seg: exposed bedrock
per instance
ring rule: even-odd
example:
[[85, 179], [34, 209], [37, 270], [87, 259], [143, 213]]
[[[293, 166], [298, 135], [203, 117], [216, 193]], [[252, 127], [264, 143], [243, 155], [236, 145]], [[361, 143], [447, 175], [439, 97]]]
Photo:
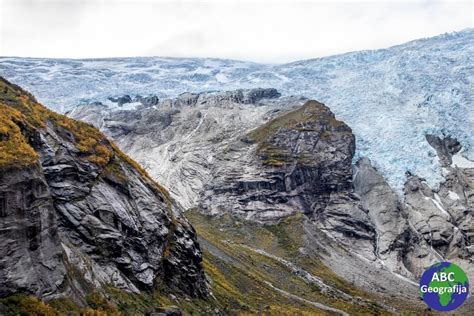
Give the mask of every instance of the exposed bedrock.
[[444, 180], [437, 189], [430, 188], [423, 179], [411, 174], [407, 174], [407, 181], [404, 189], [405, 203], [409, 215], [408, 220], [421, 239], [425, 241], [438, 259], [456, 262], [463, 267], [470, 277], [474, 277], [474, 270], [473, 266], [474, 256], [473, 238], [474, 234], [474, 168], [459, 167], [452, 162], [454, 157], [461, 149], [460, 144], [454, 139], [450, 137], [441, 138], [431, 137], [430, 143], [437, 151], [444, 166]]
[[[427, 141], [436, 149], [445, 169], [445, 180], [436, 191], [415, 175], [408, 175], [403, 197], [396, 193], [366, 157], [353, 164], [355, 141], [351, 129], [343, 122], [336, 119], [327, 106], [318, 102], [296, 97], [280, 97], [275, 90], [262, 89], [218, 93], [184, 94], [175, 99], [163, 100], [154, 108], [124, 111], [82, 106], [71, 112], [77, 117], [90, 120], [115, 139], [125, 150], [144, 165], [150, 173], [170, 188], [172, 194], [187, 208], [198, 207], [204, 212], [215, 215], [230, 213], [258, 222], [276, 222], [290, 215], [300, 212], [305, 214], [318, 240], [331, 240], [325, 244], [326, 252], [334, 254], [339, 266], [331, 265], [331, 260], [326, 261], [334, 270], [355, 282], [365, 282], [362, 277], [354, 279], [358, 272], [362, 276], [372, 269], [378, 270], [377, 277], [367, 279], [363, 286], [379, 284], [379, 289], [390, 290], [389, 282], [402, 282], [407, 288], [414, 289], [413, 283], [427, 266], [437, 261], [446, 259], [460, 264], [472, 275], [472, 240], [473, 236], [472, 207], [473, 169], [459, 168], [452, 164], [462, 148], [454, 138], [427, 136]], [[339, 253], [338, 246], [346, 250]], [[385, 284], [381, 279], [392, 280]]]
[[[150, 292], [159, 287], [190, 297], [204, 297], [208, 295], [208, 288], [201, 262], [202, 256], [194, 230], [181, 213], [181, 209], [162, 187], [151, 179], [139, 166], [122, 153], [97, 130], [91, 126], [48, 111], [26, 92], [6, 81], [0, 80], [0, 100], [2, 125], [0, 141], [2, 152], [0, 159], [0, 296], [22, 292], [31, 293], [43, 298], [68, 296], [83, 304], [85, 296], [93, 291], [100, 291], [109, 285], [132, 292], [145, 291]], [[32, 156], [30, 160], [15, 161], [28, 155]], [[10, 146], [11, 139], [16, 139], [16, 147]]]
[[142, 108], [126, 111], [98, 104], [77, 107], [70, 112], [71, 116], [93, 124], [115, 140], [122, 148], [148, 170], [151, 175], [170, 190], [171, 195], [176, 198], [186, 209], [197, 206], [204, 186], [213, 177], [211, 171], [216, 163], [216, 157], [249, 131], [263, 124], [283, 111], [302, 105], [305, 99], [300, 97], [283, 97], [274, 89], [251, 89], [224, 92], [193, 94], [184, 92], [178, 98], [161, 100], [155, 107]]
[[59, 291], [65, 282], [66, 269], [62, 263], [61, 241], [58, 232], [58, 221], [44, 176], [40, 168], [36, 165], [27, 168], [7, 171], [2, 170], [0, 180], [0, 233], [1, 237], [0, 246], [0, 296], [9, 295], [18, 291], [30, 291], [42, 297], [47, 297]]
[[331, 192], [343, 191], [351, 186], [351, 159], [354, 152], [354, 137], [348, 127], [335, 119], [333, 114], [323, 105], [314, 101], [309, 101], [300, 108], [277, 118], [252, 131], [235, 142], [229, 145], [228, 150], [216, 157], [217, 161], [214, 165], [212, 181], [205, 188], [206, 193], [202, 203], [203, 207], [212, 213], [227, 211], [226, 199], [233, 206], [231, 211], [241, 214], [248, 218], [274, 220], [298, 211], [312, 214]]

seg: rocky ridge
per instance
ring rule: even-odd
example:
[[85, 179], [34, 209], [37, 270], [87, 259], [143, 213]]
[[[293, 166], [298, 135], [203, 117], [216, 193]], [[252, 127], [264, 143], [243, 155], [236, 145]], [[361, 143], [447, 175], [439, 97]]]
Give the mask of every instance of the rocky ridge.
[[86, 305], [85, 297], [93, 291], [102, 292], [108, 285], [129, 292], [150, 292], [160, 289], [190, 297], [207, 297], [209, 292], [201, 262], [202, 254], [193, 228], [182, 214], [181, 208], [169, 195], [165, 189], [151, 179], [146, 172], [111, 143], [97, 130], [90, 125], [76, 121], [50, 111], [38, 103], [33, 96], [5, 80], [0, 78], [0, 118], [2, 122], [0, 130], [0, 209], [1, 225], [0, 293], [1, 297], [21, 292], [30, 293], [47, 300], [65, 296], [73, 299], [77, 304]]
[[[199, 207], [214, 214], [230, 211], [241, 215], [248, 219], [273, 221], [300, 211], [310, 215], [318, 211], [311, 206], [324, 200], [329, 193], [343, 190], [350, 187], [351, 158], [354, 154], [355, 140], [349, 127], [336, 119], [326, 106], [315, 101], [308, 101], [302, 107], [278, 117], [255, 129], [229, 145], [226, 151], [217, 155], [212, 168], [213, 179], [203, 188], [205, 192]], [[231, 211], [227, 209], [232, 205]], [[246, 168], [244, 173], [242, 167]]]

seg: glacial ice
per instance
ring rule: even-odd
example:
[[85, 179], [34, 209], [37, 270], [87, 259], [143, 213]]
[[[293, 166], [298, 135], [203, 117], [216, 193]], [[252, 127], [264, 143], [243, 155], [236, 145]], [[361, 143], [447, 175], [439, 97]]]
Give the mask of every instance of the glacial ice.
[[458, 139], [463, 147], [462, 155], [456, 156], [456, 161], [469, 164], [474, 160], [474, 28], [463, 31], [415, 41], [385, 49], [355, 52], [322, 58], [275, 65], [218, 59], [140, 57], [136, 58], [89, 59], [79, 60], [1, 57], [0, 62], [0, 75], [28, 89], [44, 104], [58, 111], [65, 112], [76, 105], [99, 101], [105, 102], [110, 96], [155, 94], [161, 98], [175, 96], [185, 92], [228, 90], [240, 88], [269, 87], [277, 88], [283, 95], [302, 95], [326, 103], [338, 117], [350, 125], [357, 138], [357, 157], [368, 156], [386, 177], [392, 186], [400, 190], [405, 180], [406, 170], [426, 179], [430, 186], [436, 187], [443, 178], [440, 164], [435, 152], [425, 140], [425, 134], [450, 135]]

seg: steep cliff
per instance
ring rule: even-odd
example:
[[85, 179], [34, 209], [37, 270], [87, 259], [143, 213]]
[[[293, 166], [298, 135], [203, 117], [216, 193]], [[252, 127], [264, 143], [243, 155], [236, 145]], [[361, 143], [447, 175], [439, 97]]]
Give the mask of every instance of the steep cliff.
[[228, 211], [237, 213], [249, 219], [274, 220], [299, 212], [304, 212], [312, 217], [317, 210], [317, 204], [323, 203], [331, 193], [346, 190], [351, 187], [351, 162], [355, 147], [355, 139], [349, 127], [336, 119], [327, 107], [315, 101], [308, 101], [303, 106], [276, 117], [265, 124], [255, 129], [229, 145], [227, 150], [217, 155], [212, 170], [213, 177], [205, 188], [205, 193], [200, 204], [202, 208], [214, 214]]
[[201, 251], [193, 228], [182, 214], [180, 207], [159, 184], [153, 181], [142, 168], [124, 154], [91, 125], [73, 120], [48, 110], [37, 102], [34, 97], [20, 88], [0, 78], [0, 297], [18, 293], [29, 293], [47, 300], [60, 297], [71, 297], [78, 305], [86, 305], [85, 297], [92, 292], [102, 292], [109, 286], [129, 292], [152, 292], [157, 289], [190, 297], [207, 297], [209, 292], [201, 261]]

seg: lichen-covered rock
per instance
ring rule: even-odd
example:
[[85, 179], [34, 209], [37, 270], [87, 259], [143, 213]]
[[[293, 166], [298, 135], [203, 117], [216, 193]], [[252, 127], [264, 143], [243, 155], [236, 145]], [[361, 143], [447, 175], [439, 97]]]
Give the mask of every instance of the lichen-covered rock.
[[[77, 122], [51, 112], [38, 103], [32, 96], [7, 81], [0, 79], [1, 104], [22, 113], [24, 121], [12, 117], [11, 123], [17, 125], [25, 142], [37, 155], [35, 161], [22, 164], [4, 161], [0, 169], [0, 295], [7, 295], [19, 292], [28, 292], [43, 298], [49, 298], [67, 295], [82, 303], [87, 293], [102, 289], [106, 284], [132, 292], [151, 291], [158, 287], [193, 297], [205, 297], [209, 293], [201, 262], [202, 255], [194, 230], [181, 213], [180, 207], [169, 195], [165, 189], [155, 182], [133, 161], [122, 153], [99, 132], [87, 124]], [[12, 134], [12, 130], [1, 130], [0, 148], [8, 145], [7, 141]]]

